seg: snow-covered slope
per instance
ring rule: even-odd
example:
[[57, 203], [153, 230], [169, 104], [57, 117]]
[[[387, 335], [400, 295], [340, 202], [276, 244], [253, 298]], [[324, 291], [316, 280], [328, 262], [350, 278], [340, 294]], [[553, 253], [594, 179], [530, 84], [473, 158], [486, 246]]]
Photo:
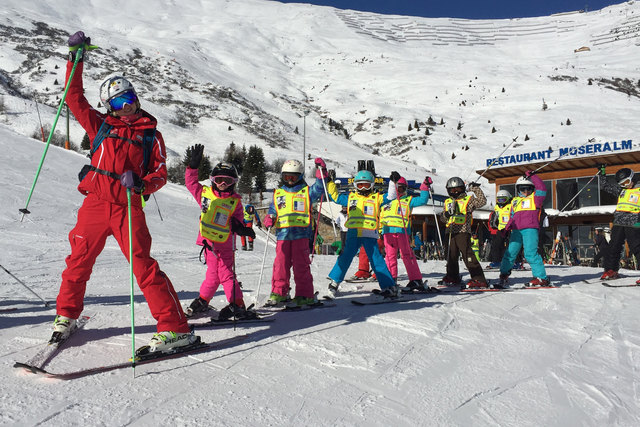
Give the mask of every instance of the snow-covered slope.
[[[206, 342], [215, 342], [247, 334], [245, 339], [206, 353], [137, 367], [135, 380], [129, 368], [65, 382], [38, 378], [11, 367], [15, 361], [26, 361], [41, 348], [50, 335], [54, 309], [48, 308], [11, 277], [0, 270], [0, 360], [3, 396], [0, 406], [0, 425], [292, 425], [412, 426], [416, 425], [633, 426], [640, 422], [638, 361], [640, 357], [638, 288], [610, 288], [581, 282], [599, 276], [597, 268], [550, 267], [549, 275], [562, 288], [487, 294], [438, 294], [411, 302], [357, 307], [348, 302], [352, 297], [365, 297], [374, 284], [360, 288], [345, 283], [336, 307], [298, 313], [278, 313], [275, 322], [249, 327], [212, 329], [197, 331]], [[0, 125], [0, 185], [2, 192], [0, 211], [0, 264], [49, 302], [55, 298], [68, 249], [67, 236], [82, 198], [75, 188], [75, 175], [85, 162], [81, 155], [51, 147], [29, 207], [32, 213], [21, 222], [18, 210], [23, 207], [34, 175], [25, 165], [40, 158], [44, 145]], [[97, 262], [86, 293], [84, 313], [93, 319], [46, 368], [58, 373], [126, 361], [131, 351], [128, 266], [112, 238]], [[195, 242], [198, 208], [184, 187], [169, 184], [156, 195], [162, 221], [153, 202], [147, 206], [147, 218], [154, 240], [152, 253], [174, 283], [185, 306], [196, 296], [206, 268], [198, 262]], [[255, 302], [265, 239], [260, 236], [254, 252], [238, 252], [236, 267], [248, 302]], [[136, 344], [144, 345], [156, 328], [138, 289], [135, 298]], [[323, 293], [335, 256], [315, 256], [312, 266], [316, 288]], [[424, 277], [434, 283], [445, 273], [442, 261], [420, 264]], [[274, 248], [269, 246], [260, 294], [263, 301], [269, 291]], [[219, 309], [226, 304], [221, 291], [211, 303]], [[515, 284], [528, 280], [526, 271], [513, 274]], [[486, 277], [496, 280], [497, 272], [488, 272]], [[408, 280], [401, 266], [400, 280]]]
[[[306, 154], [327, 157], [340, 173], [352, 173], [359, 158], [375, 158], [378, 172], [385, 175], [395, 168], [415, 180], [430, 172], [439, 186], [452, 174], [473, 180], [473, 171], [483, 167], [487, 151], [496, 155], [518, 137], [507, 153], [580, 145], [591, 139], [597, 142], [633, 139], [638, 131], [635, 118], [638, 99], [640, 5], [631, 1], [597, 11], [527, 19], [477, 21], [390, 16], [263, 0], [158, 1], [142, 12], [137, 4], [123, 1], [105, 2], [35, 1], [6, 0], [0, 22], [0, 59], [7, 110], [5, 123], [22, 134], [33, 134], [38, 124], [33, 98], [55, 107], [64, 81], [64, 59], [67, 35], [82, 28], [102, 50], [92, 52], [85, 75], [87, 97], [97, 104], [99, 83], [111, 72], [126, 73], [138, 87], [145, 107], [159, 118], [174, 161], [194, 142], [204, 142], [215, 161], [229, 143], [264, 146], [268, 160], [300, 156], [306, 124]], [[84, 132], [74, 123], [71, 136], [78, 144]], [[53, 108], [42, 110], [44, 123], [51, 123]], [[425, 133], [429, 116], [438, 124]], [[591, 51], [573, 52], [586, 45]]]

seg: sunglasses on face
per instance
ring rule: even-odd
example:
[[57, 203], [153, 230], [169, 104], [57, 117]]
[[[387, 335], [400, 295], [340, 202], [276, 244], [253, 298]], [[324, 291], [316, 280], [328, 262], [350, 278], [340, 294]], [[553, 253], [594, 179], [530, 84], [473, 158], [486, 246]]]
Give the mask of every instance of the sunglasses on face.
[[123, 109], [126, 104], [133, 105], [138, 98], [137, 98], [136, 94], [132, 91], [127, 91], [116, 97], [110, 100], [109, 103], [112, 109], [117, 111]]
[[218, 185], [222, 185], [229, 186], [235, 183], [235, 178], [226, 176], [214, 176], [213, 179], [214, 183]]
[[508, 199], [506, 198], [498, 198], [497, 201], [498, 204], [503, 204], [507, 203]]

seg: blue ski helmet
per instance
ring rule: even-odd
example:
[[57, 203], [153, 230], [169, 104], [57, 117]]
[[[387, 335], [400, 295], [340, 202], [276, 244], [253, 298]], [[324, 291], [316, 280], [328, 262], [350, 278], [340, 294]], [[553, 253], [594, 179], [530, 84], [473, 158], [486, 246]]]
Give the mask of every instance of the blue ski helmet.
[[361, 191], [367, 192], [373, 189], [374, 180], [374, 176], [370, 171], [366, 170], [359, 170], [355, 176], [353, 182], [354, 186], [357, 191]]

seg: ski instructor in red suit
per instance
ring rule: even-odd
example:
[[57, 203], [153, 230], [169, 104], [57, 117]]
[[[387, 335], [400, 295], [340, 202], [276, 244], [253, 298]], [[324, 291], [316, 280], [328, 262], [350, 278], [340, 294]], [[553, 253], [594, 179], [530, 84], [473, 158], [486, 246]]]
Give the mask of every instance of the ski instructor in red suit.
[[[142, 197], [160, 190], [167, 182], [166, 151], [161, 133], [155, 130], [157, 123], [155, 118], [140, 108], [140, 101], [131, 83], [122, 76], [108, 78], [100, 87], [100, 99], [108, 114], [93, 109], [83, 94], [83, 62], [80, 58], [66, 98], [67, 104], [92, 141], [91, 165], [86, 165], [79, 177], [81, 181], [77, 189], [86, 196], [78, 212], [76, 225], [69, 234], [71, 253], [66, 259], [67, 268], [62, 272], [62, 282], [57, 300], [57, 315], [54, 324], [54, 333], [69, 335], [82, 311], [86, 285], [97, 257], [104, 248], [107, 237], [113, 235], [125, 257], [129, 259], [129, 241], [127, 189], [131, 189], [133, 270], [139, 286], [157, 323], [157, 331], [149, 344], [154, 352], [194, 343], [197, 339], [191, 333], [177, 295], [170, 280], [150, 255], [151, 239], [142, 207]], [[68, 39], [70, 52], [66, 75], [68, 80], [76, 55], [96, 48], [82, 32], [77, 32]], [[144, 137], [153, 142], [150, 149], [145, 150]], [[108, 133], [100, 130], [101, 126], [107, 126]]]

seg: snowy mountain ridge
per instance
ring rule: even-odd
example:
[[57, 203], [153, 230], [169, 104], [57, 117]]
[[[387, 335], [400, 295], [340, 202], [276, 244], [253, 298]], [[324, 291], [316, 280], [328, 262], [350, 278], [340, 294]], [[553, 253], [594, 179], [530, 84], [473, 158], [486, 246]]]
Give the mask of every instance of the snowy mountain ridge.
[[[638, 38], [640, 27], [640, 5], [631, 1], [597, 11], [536, 18], [481, 21], [390, 16], [323, 7], [258, 0], [217, 0], [182, 3], [165, 0], [141, 14], [138, 7], [119, 0], [108, 6], [96, 0], [75, 8], [73, 2], [35, 1], [28, 7], [18, 0], [8, 0], [0, 23], [2, 86], [7, 113], [4, 122], [21, 134], [30, 135], [39, 127], [33, 99], [51, 106], [42, 110], [44, 124], [50, 123], [63, 87], [67, 36], [82, 28], [101, 49], [90, 53], [85, 72], [86, 96], [97, 106], [99, 84], [111, 73], [125, 73], [137, 87], [145, 108], [158, 117], [172, 159], [176, 162], [191, 143], [204, 142], [215, 161], [229, 143], [263, 146], [267, 160], [300, 156], [304, 138], [306, 155], [327, 157], [342, 174], [354, 173], [356, 159], [375, 159], [378, 173], [385, 175], [395, 168], [415, 179], [434, 171], [437, 185], [453, 174], [468, 176], [485, 165], [482, 150], [499, 153], [515, 139], [507, 154], [584, 144], [589, 140], [600, 142], [634, 139], [636, 103], [639, 97]], [[79, 143], [84, 133], [77, 123], [72, 123], [71, 138]], [[587, 46], [590, 51], [573, 52]]]

